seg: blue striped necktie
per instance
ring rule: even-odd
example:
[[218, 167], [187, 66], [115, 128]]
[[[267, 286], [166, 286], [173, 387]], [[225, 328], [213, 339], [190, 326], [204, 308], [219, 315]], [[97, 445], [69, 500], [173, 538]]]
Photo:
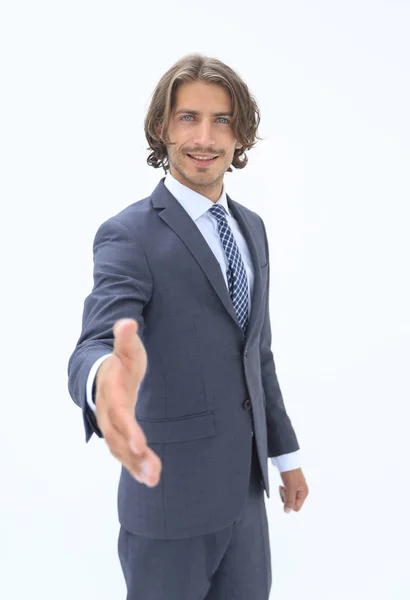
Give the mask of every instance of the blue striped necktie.
[[246, 273], [242, 258], [235, 240], [227, 220], [225, 208], [220, 204], [216, 204], [208, 210], [217, 218], [218, 229], [228, 262], [227, 276], [229, 291], [239, 323], [245, 333], [248, 322], [248, 282]]

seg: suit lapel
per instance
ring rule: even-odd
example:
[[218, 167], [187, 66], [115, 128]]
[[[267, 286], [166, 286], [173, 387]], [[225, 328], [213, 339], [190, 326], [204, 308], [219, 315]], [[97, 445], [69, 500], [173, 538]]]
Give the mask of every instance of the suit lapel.
[[[201, 233], [188, 214], [165, 186], [163, 178], [158, 184], [151, 196], [152, 205], [158, 212], [159, 217], [171, 227], [187, 247], [208, 279], [228, 313], [243, 334], [239, 323], [218, 261]], [[254, 286], [251, 305], [251, 311], [246, 336], [249, 337], [252, 333], [255, 320], [260, 311], [262, 298], [260, 260], [255, 239], [255, 234], [249, 221], [240, 206], [227, 195], [228, 205], [239, 225], [248, 245], [254, 267]]]

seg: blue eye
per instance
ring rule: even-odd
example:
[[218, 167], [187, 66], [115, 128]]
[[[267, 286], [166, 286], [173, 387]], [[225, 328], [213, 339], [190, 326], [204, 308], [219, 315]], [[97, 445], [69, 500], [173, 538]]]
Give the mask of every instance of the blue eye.
[[[182, 115], [184, 116], [180, 117], [180, 120], [185, 120], [187, 118], [193, 118], [193, 116], [191, 115]], [[218, 119], [224, 119], [225, 123], [222, 124], [229, 124], [229, 121], [224, 117], [218, 117]], [[185, 122], [187, 122], [186, 120]]]

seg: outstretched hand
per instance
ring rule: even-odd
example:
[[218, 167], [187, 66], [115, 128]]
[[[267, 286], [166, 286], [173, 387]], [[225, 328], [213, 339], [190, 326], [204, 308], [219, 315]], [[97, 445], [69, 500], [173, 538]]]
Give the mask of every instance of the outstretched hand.
[[95, 402], [97, 422], [111, 453], [117, 458], [136, 480], [151, 487], [155, 486], [159, 481], [162, 464], [160, 458], [148, 447], [146, 437], [135, 417], [135, 407], [140, 384], [145, 375], [147, 364], [147, 354], [138, 333], [138, 322], [133, 319], [119, 319], [113, 326], [114, 338], [113, 354], [104, 360], [97, 371], [96, 380], [96, 398]]

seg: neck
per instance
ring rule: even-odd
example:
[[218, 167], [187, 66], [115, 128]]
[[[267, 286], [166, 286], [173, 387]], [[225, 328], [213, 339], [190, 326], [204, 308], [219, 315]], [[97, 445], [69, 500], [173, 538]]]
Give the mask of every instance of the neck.
[[211, 184], [206, 184], [202, 185], [187, 179], [181, 174], [177, 171], [171, 167], [170, 172], [173, 177], [182, 184], [196, 192], [204, 196], [213, 202], [216, 203], [220, 197], [222, 192], [223, 186], [223, 182], [219, 179]]

